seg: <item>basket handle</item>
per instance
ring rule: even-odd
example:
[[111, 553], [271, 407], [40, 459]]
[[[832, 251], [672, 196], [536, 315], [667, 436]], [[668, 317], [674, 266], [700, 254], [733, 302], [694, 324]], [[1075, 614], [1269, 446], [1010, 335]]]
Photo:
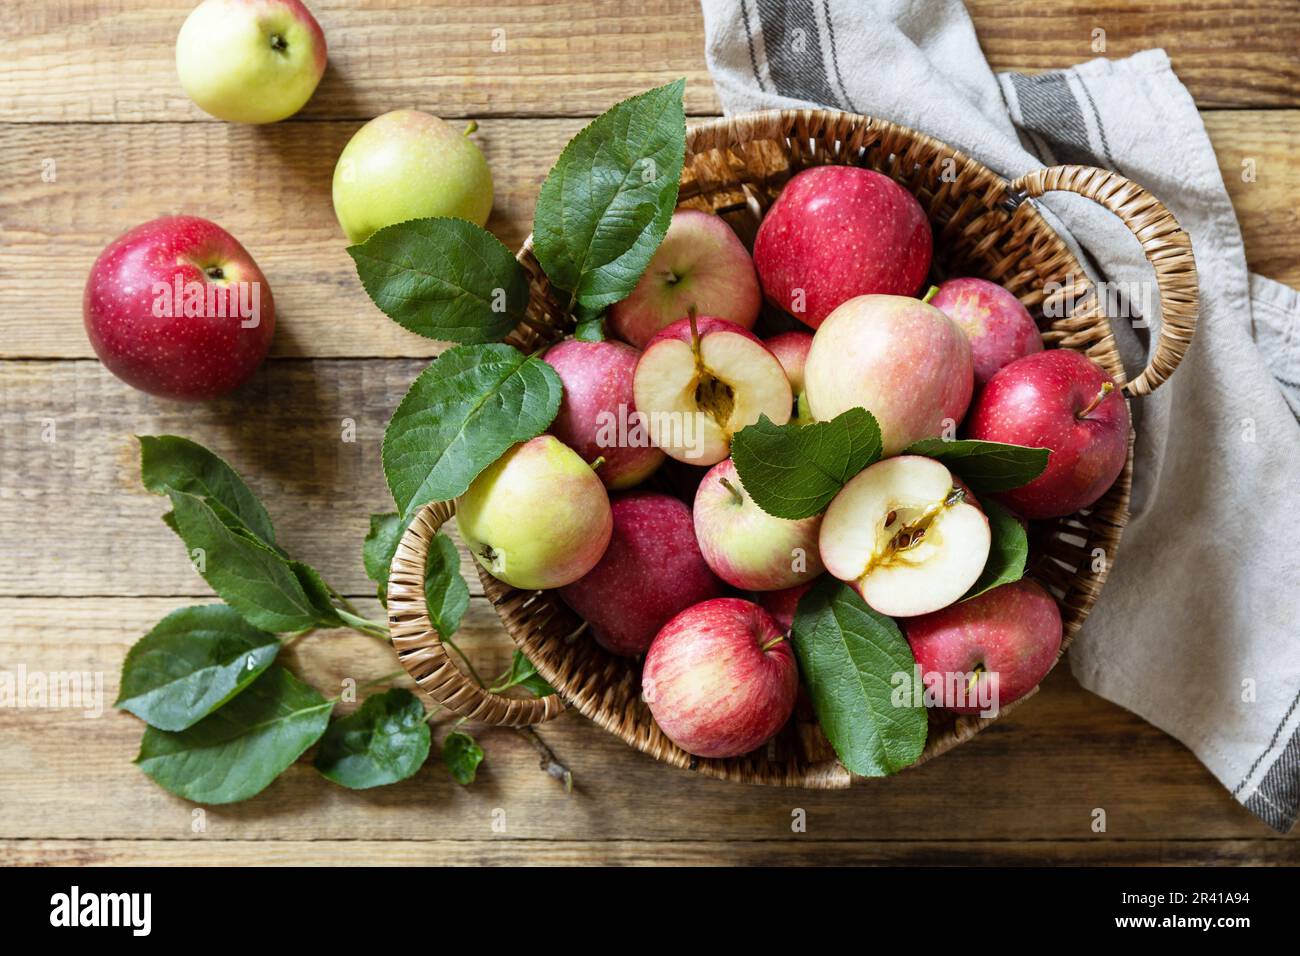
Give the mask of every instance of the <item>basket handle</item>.
[[1066, 165], [1037, 170], [1010, 183], [1010, 189], [1029, 198], [1038, 198], [1048, 191], [1061, 190], [1075, 193], [1095, 201], [1119, 217], [1136, 237], [1154, 270], [1161, 300], [1161, 311], [1157, 341], [1146, 368], [1123, 388], [1132, 396], [1148, 395], [1169, 378], [1182, 360], [1190, 344], [1196, 322], [1198, 307], [1197, 277], [1190, 238], [1181, 228], [1172, 213], [1143, 187], [1113, 172], [1086, 166]]
[[429, 617], [424, 592], [424, 571], [429, 548], [440, 527], [455, 513], [455, 502], [434, 502], [421, 508], [401, 538], [390, 568], [388, 591], [388, 616], [393, 645], [403, 666], [430, 697], [460, 716], [489, 725], [508, 726], [525, 726], [550, 720], [564, 711], [564, 705], [558, 694], [532, 699], [509, 698], [485, 689], [462, 671], [449, 655]]

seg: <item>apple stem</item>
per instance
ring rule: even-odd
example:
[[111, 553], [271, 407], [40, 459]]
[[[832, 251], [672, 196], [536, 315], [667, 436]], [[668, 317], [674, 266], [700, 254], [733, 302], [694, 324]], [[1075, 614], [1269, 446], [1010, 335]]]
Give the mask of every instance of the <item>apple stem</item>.
[[760, 646], [760, 651], [764, 653], [784, 641], [785, 639], [784, 635], [781, 635]]
[[1113, 382], [1107, 381], [1102, 386], [1098, 394], [1086, 407], [1076, 414], [1076, 418], [1080, 420], [1085, 418], [1113, 391], [1114, 387]]
[[738, 504], [744, 504], [744, 496], [726, 477], [719, 477], [718, 481], [722, 485], [733, 495]]
[[931, 285], [921, 300], [924, 303], [929, 303], [933, 297], [939, 293], [939, 286]]
[[463, 135], [468, 136], [476, 132], [478, 128], [477, 122], [473, 120], [470, 120], [465, 129]]
[[697, 325], [697, 308], [693, 305], [688, 308], [688, 321], [691, 332], [692, 342], [692, 348], [698, 360], [700, 348], [700, 338]]
[[593, 471], [597, 470], [606, 463], [606, 458], [603, 456], [599, 456], [588, 464]]
[[982, 662], [974, 667], [969, 676], [966, 689], [968, 694], [974, 688], [985, 669]]

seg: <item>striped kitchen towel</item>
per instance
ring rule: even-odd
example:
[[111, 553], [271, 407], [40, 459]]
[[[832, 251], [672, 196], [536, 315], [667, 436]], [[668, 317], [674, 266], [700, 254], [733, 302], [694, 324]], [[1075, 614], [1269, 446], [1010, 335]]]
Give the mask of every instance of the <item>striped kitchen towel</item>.
[[[1200, 318], [1194, 342], [1177, 374], [1153, 395], [1133, 401], [1137, 434], [1133, 510], [1112, 575], [1069, 657], [1082, 685], [1142, 716], [1186, 744], [1250, 811], [1279, 831], [1293, 827], [1300, 801], [1300, 494], [1300, 294], [1278, 282], [1248, 272], [1239, 227], [1201, 117], [1162, 49], [1119, 60], [1095, 59], [1070, 69], [1035, 75], [991, 72], [964, 7], [956, 0], [856, 2], [852, 0], [704, 0], [707, 63], [726, 112], [818, 105], [877, 116], [926, 132], [969, 153], [1009, 179], [1045, 165], [1076, 163], [1107, 168], [1144, 185], [1170, 208], [1192, 239], [1200, 281]], [[1097, 279], [1113, 290], [1142, 290], [1114, 324], [1130, 375], [1142, 367], [1159, 298], [1137, 242], [1115, 218], [1083, 197], [1052, 193], [1039, 204]], [[1266, 188], [1251, 156], [1243, 155], [1239, 172], [1251, 188]], [[1104, 26], [1080, 42], [1104, 55]]]

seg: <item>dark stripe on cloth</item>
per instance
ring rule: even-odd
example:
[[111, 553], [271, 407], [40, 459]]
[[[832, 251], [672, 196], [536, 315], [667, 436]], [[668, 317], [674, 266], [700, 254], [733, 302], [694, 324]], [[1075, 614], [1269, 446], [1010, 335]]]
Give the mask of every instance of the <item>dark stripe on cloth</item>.
[[1300, 729], [1298, 729], [1275, 762], [1271, 766], [1254, 794], [1243, 805], [1270, 826], [1282, 833], [1288, 832], [1294, 825], [1300, 808]]
[[1009, 77], [1015, 89], [1020, 108], [1023, 128], [1035, 134], [1050, 148], [1057, 162], [1062, 164], [1099, 165], [1098, 159], [1091, 151], [1082, 108], [1063, 76], [1058, 73], [1049, 73], [1033, 76], [1011, 73]]
[[757, 0], [769, 74], [778, 94], [815, 103], [848, 107], [834, 90], [825, 74], [820, 37], [811, 0]]

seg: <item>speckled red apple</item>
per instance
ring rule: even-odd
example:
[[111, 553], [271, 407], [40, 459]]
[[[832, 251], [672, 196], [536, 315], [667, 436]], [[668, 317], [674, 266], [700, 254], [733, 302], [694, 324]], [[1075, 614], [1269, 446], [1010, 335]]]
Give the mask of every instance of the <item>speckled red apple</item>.
[[983, 386], [998, 370], [1016, 359], [1043, 349], [1040, 333], [1031, 316], [1017, 298], [1001, 286], [980, 278], [957, 278], [943, 282], [929, 302], [949, 317], [965, 332], [970, 343], [975, 386]]
[[789, 181], [761, 223], [754, 243], [754, 260], [766, 300], [816, 329], [833, 310], [848, 300], [865, 294], [916, 295], [927, 275], [932, 257], [932, 232], [925, 212], [912, 194], [884, 174], [857, 167], [833, 165], [803, 170]]
[[805, 367], [808, 353], [812, 345], [813, 337], [812, 333], [796, 330], [780, 333], [765, 340], [764, 343], [777, 358], [786, 374], [790, 384], [793, 396], [791, 421], [801, 425], [810, 423], [813, 419], [805, 397]]
[[768, 612], [783, 632], [788, 634], [791, 630], [799, 601], [815, 582], [809, 582], [781, 590], [761, 592], [755, 595], [756, 602]]
[[95, 353], [112, 373], [135, 388], [166, 398], [188, 400], [213, 399], [241, 385], [255, 372], [267, 353], [275, 330], [275, 307], [270, 285], [250, 254], [235, 238], [215, 223], [193, 216], [171, 216], [140, 224], [109, 244], [92, 266], [83, 297], [83, 323]]

